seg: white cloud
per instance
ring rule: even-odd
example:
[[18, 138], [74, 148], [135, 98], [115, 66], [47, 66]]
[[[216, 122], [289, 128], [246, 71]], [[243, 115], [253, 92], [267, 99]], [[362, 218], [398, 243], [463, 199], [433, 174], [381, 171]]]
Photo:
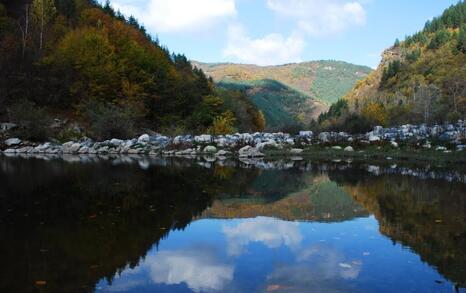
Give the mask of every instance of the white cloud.
[[141, 1], [119, 0], [113, 0], [111, 3], [114, 8], [121, 11], [124, 15], [133, 15], [148, 28], [155, 32], [177, 32], [205, 30], [217, 22], [233, 16], [237, 14], [235, 0], [155, 0]]
[[293, 248], [297, 247], [301, 242], [303, 238], [299, 230], [299, 224], [294, 222], [288, 222], [271, 218], [259, 217], [255, 219], [242, 220], [237, 226], [225, 226], [223, 230], [227, 240], [228, 245], [227, 250], [228, 255], [233, 256], [238, 256], [242, 254], [244, 249], [249, 243], [256, 242], [260, 242], [269, 248], [277, 248], [283, 245]]
[[342, 31], [351, 26], [358, 25], [364, 25], [366, 22], [366, 13], [364, 8], [360, 2], [351, 2], [344, 0], [267, 0], [267, 7], [276, 13], [281, 16], [288, 17], [296, 20], [300, 29], [309, 34], [315, 36], [319, 36], [337, 33]]
[[227, 45], [223, 52], [225, 57], [233, 57], [244, 63], [251, 63], [259, 65], [274, 65], [301, 61], [300, 57], [305, 45], [303, 38], [299, 34], [294, 33], [287, 37], [274, 33], [266, 35], [260, 38], [251, 38], [243, 26], [238, 24], [230, 25], [228, 32], [228, 38]]

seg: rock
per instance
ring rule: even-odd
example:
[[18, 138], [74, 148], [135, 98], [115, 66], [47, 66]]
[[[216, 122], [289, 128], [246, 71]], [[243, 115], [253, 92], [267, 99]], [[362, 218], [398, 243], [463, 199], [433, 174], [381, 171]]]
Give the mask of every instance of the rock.
[[216, 155], [216, 156], [221, 157], [222, 157], [226, 156], [230, 154], [230, 152], [223, 150], [221, 150], [217, 152]]
[[354, 152], [354, 151], [353, 147], [349, 146], [345, 148], [344, 151], [347, 152]]
[[212, 136], [210, 135], [199, 135], [201, 136], [196, 136], [194, 137], [194, 141], [198, 143], [211, 143], [212, 141]]
[[7, 149], [3, 151], [4, 153], [9, 154], [13, 154], [17, 152], [17, 150], [13, 149]]
[[378, 136], [371, 134], [369, 136], [369, 142], [377, 142], [381, 140], [382, 139]]
[[329, 142], [329, 133], [325, 132], [323, 132], [319, 134], [318, 139], [322, 142], [327, 143], [325, 142]]
[[213, 146], [206, 146], [203, 151], [205, 153], [212, 153], [212, 154], [217, 152], [217, 148]]
[[437, 146], [435, 150], [438, 151], [447, 151], [447, 148], [442, 146], [439, 146], [438, 148]]
[[79, 152], [79, 151], [81, 148], [82, 147], [80, 143], [74, 143], [71, 147], [70, 149], [71, 153], [75, 153]]
[[111, 139], [109, 142], [109, 144], [113, 145], [114, 146], [119, 146], [123, 144], [124, 142], [123, 140], [117, 139], [113, 138], [115, 139]]
[[16, 152], [19, 153], [23, 154], [31, 152], [33, 149], [33, 147], [22, 147], [24, 148], [17, 149]]
[[138, 142], [143, 143], [148, 143], [150, 140], [150, 136], [148, 134], [144, 134], [142, 135], [138, 138]]
[[335, 150], [342, 150], [342, 147], [340, 146], [333, 146], [332, 149]]
[[456, 146], [457, 150], [458, 151], [462, 151], [466, 150], [466, 145], [458, 145]]
[[311, 131], [300, 131], [299, 134], [300, 137], [309, 138], [313, 137], [313, 132]]
[[275, 148], [273, 149], [279, 148], [279, 145], [273, 140], [269, 140], [265, 142], [261, 142], [255, 145], [257, 146], [255, 147], [258, 151], [262, 151], [267, 148]]
[[5, 140], [5, 142], [4, 142], [6, 146], [15, 146], [21, 144], [22, 141], [20, 139], [16, 138], [12, 138]]
[[290, 138], [285, 141], [285, 142], [290, 145], [294, 145], [294, 140]]
[[295, 148], [296, 149], [291, 149], [290, 152], [292, 155], [298, 155], [302, 153], [303, 153], [303, 149], [299, 149]]
[[83, 146], [85, 147], [82, 147], [79, 151], [80, 154], [88, 154], [89, 152], [89, 147]]
[[100, 147], [98, 150], [97, 148], [97, 153], [102, 154], [104, 154], [108, 153], [109, 149], [109, 147], [107, 146], [104, 146]]
[[254, 148], [250, 146], [245, 146], [238, 151], [238, 153], [241, 158], [245, 158], [249, 157], [250, 158], [258, 157], [262, 157], [265, 155], [263, 154]]
[[392, 141], [391, 144], [392, 147], [397, 148], [399, 147], [398, 143], [396, 141]]

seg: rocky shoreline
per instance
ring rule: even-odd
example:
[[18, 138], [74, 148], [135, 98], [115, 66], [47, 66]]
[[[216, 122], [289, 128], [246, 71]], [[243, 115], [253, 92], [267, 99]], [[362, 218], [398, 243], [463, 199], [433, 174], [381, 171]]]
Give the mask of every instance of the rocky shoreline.
[[370, 132], [363, 134], [353, 135], [343, 132], [324, 132], [316, 134], [311, 131], [301, 131], [297, 136], [284, 133], [248, 133], [216, 136], [207, 134], [196, 136], [189, 135], [170, 137], [159, 134], [152, 135], [144, 134], [137, 138], [125, 140], [117, 139], [96, 142], [88, 138], [84, 138], [78, 141], [71, 141], [64, 143], [54, 142], [36, 143], [22, 140], [18, 138], [9, 138], [0, 143], [0, 150], [5, 154], [71, 154], [94, 155], [121, 154], [141, 154], [153, 156], [176, 157], [185, 157], [206, 155], [220, 159], [231, 157], [248, 158], [258, 158], [266, 156], [267, 151], [279, 151], [283, 154], [294, 156], [302, 155], [305, 150], [313, 146], [319, 146], [337, 151], [348, 152], [353, 152], [371, 145], [388, 147], [396, 149], [405, 145], [447, 153], [466, 150], [466, 121], [459, 121], [455, 124], [437, 125], [433, 126], [421, 125], [405, 125], [393, 128], [376, 127]]

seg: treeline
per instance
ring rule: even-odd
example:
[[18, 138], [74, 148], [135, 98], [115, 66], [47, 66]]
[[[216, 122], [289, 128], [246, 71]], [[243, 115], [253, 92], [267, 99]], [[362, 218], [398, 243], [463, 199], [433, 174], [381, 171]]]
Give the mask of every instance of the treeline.
[[333, 105], [329, 112], [320, 116], [317, 127], [328, 129], [352, 129], [369, 128], [375, 125], [387, 126], [408, 123], [432, 123], [455, 122], [466, 117], [466, 1], [461, 1], [446, 10], [442, 15], [427, 22], [423, 30], [411, 36], [407, 36], [404, 41], [396, 40], [394, 46], [385, 52], [382, 66], [359, 83], [355, 87], [344, 99], [345, 101]]
[[134, 17], [127, 18], [110, 6], [109, 2], [103, 5], [91, 0], [21, 0], [9, 1], [1, 0], [0, 8], [0, 116], [18, 124], [23, 135], [33, 139], [39, 139], [52, 135], [66, 136], [65, 133], [51, 133], [52, 118], [77, 122], [86, 129], [85, 134], [100, 139], [114, 137], [130, 137], [142, 129], [147, 128], [170, 134], [189, 132], [198, 133], [208, 131], [222, 133], [238, 130], [249, 131], [261, 130], [264, 124], [263, 117], [242, 93], [234, 93], [217, 89], [211, 79], [206, 76], [202, 70], [194, 67], [184, 55], [170, 53], [168, 49], [160, 45], [158, 39], [153, 39]]

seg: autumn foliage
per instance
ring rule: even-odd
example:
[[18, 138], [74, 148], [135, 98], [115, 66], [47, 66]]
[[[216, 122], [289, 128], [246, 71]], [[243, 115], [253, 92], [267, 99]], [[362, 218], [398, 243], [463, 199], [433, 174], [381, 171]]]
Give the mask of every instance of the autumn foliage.
[[[231, 106], [236, 102], [225, 104], [225, 91], [219, 91], [203, 71], [194, 67], [184, 55], [171, 53], [156, 40], [146, 33], [145, 29], [132, 17], [127, 18], [112, 9], [108, 3], [102, 6], [91, 0], [26, 0], [13, 2], [0, 1], [0, 107], [0, 116], [8, 117], [8, 110], [20, 100], [27, 100], [57, 116], [65, 116], [86, 126], [88, 135], [103, 138], [115, 135], [122, 136], [132, 135], [140, 129], [147, 128], [161, 131], [176, 128], [188, 132], [203, 132], [225, 117], [225, 112], [233, 113], [231, 130], [243, 127], [242, 121], [245, 117], [240, 117]], [[262, 121], [258, 121], [241, 130], [259, 130], [263, 128]], [[259, 113], [256, 107], [246, 118], [255, 122]]]

